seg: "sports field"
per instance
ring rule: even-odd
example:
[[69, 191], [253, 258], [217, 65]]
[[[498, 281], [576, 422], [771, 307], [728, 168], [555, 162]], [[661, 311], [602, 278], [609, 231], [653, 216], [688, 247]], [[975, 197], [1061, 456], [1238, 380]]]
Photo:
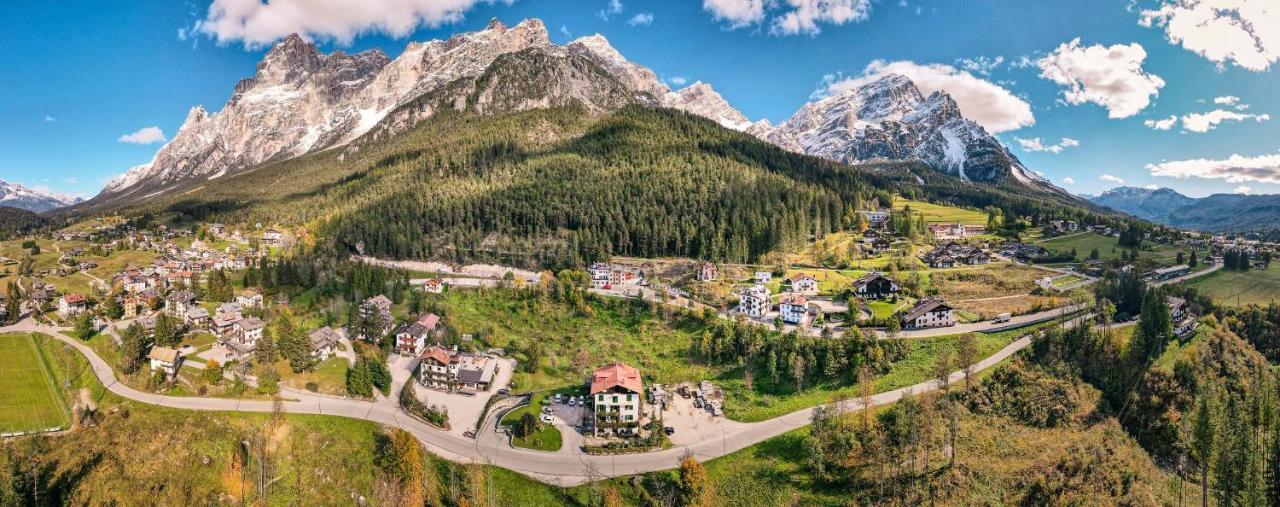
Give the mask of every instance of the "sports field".
[[5, 433], [40, 430], [57, 427], [65, 427], [69, 422], [63, 402], [58, 394], [52, 377], [32, 336], [27, 334], [2, 334], [0, 338], [0, 380], [0, 434]]

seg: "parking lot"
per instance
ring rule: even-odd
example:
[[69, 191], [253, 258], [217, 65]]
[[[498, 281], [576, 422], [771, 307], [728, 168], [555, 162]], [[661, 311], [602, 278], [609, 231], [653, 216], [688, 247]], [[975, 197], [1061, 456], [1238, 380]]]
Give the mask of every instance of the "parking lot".
[[672, 443], [678, 446], [691, 444], [714, 438], [722, 437], [726, 433], [744, 427], [744, 423], [732, 421], [722, 416], [717, 418], [704, 408], [694, 407], [694, 398], [684, 398], [673, 392], [668, 397], [667, 409], [662, 413], [663, 425], [675, 429], [674, 433], [669, 437]]
[[577, 428], [582, 425], [585, 409], [581, 404], [570, 405], [563, 403], [550, 403], [544, 406], [550, 408], [549, 414], [545, 409], [542, 413], [550, 416], [551, 422], [561, 433], [562, 440], [561, 453], [576, 453], [583, 444], [584, 437]]

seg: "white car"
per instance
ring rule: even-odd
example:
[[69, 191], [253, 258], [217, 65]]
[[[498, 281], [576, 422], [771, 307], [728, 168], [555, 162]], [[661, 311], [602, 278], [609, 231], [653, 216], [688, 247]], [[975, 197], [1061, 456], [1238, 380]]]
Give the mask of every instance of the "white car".
[[551, 415], [549, 414], [542, 414], [540, 417], [541, 422], [550, 424], [553, 423], [553, 419]]

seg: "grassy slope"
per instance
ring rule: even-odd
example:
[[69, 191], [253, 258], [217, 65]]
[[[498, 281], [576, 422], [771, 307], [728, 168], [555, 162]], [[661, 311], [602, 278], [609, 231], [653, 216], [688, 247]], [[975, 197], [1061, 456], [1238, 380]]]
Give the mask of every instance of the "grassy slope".
[[909, 205], [914, 213], [923, 214], [926, 223], [946, 223], [951, 224], [960, 223], [966, 225], [986, 225], [988, 218], [985, 212], [944, 205], [934, 204], [920, 201], [916, 201], [900, 198], [894, 198], [893, 209], [900, 211]]
[[[1119, 238], [1092, 233], [1085, 233], [1059, 237], [1041, 241], [1036, 244], [1052, 251], [1058, 251], [1069, 253], [1074, 248], [1076, 252], [1076, 261], [1082, 261], [1088, 258], [1095, 247], [1098, 251], [1102, 260], [1120, 259], [1121, 254], [1127, 252], [1126, 248], [1119, 247]], [[1184, 263], [1192, 250], [1173, 246], [1144, 241], [1143, 248], [1139, 253], [1139, 267], [1146, 269], [1177, 264], [1177, 253], [1184, 253]], [[1206, 255], [1206, 251], [1200, 250], [1196, 255], [1202, 258]], [[1197, 269], [1202, 269], [1205, 267], [1202, 263]]]

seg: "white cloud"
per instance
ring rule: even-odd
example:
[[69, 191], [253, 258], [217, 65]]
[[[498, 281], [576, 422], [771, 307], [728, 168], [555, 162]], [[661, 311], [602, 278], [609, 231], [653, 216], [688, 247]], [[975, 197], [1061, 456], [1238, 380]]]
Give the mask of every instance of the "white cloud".
[[678, 86], [682, 86], [688, 83], [688, 79], [683, 76], [673, 76], [668, 79], [671, 85]]
[[654, 17], [652, 13], [639, 13], [631, 17], [627, 22], [628, 25], [633, 26], [641, 25], [646, 26], [650, 25], [653, 21]]
[[57, 119], [49, 115], [44, 116], [44, 122], [49, 123], [55, 122], [56, 120]]
[[1102, 181], [1123, 185], [1125, 181], [1124, 179], [1110, 174], [1103, 174], [1098, 178]]
[[819, 24], [843, 25], [850, 22], [860, 22], [870, 18], [872, 0], [783, 0], [783, 7], [789, 10], [773, 20], [770, 30], [772, 34], [791, 35], [800, 34], [815, 35], [821, 32]]
[[1181, 117], [1183, 129], [1190, 132], [1204, 133], [1214, 129], [1221, 123], [1230, 121], [1235, 122], [1250, 120], [1261, 122], [1269, 121], [1271, 117], [1267, 114], [1256, 115], [1240, 113], [1220, 109], [1204, 113], [1192, 113]]
[[703, 9], [711, 13], [714, 20], [728, 22], [728, 28], [734, 29], [760, 23], [765, 18], [764, 7], [764, 0], [703, 0]]
[[1239, 102], [1240, 98], [1233, 96], [1219, 96], [1221, 97], [1217, 97], [1212, 101], [1216, 104], [1221, 105], [1235, 105]]
[[562, 24], [559, 29], [559, 32], [567, 38], [572, 38], [572, 34], [566, 25]]
[[1133, 116], [1149, 105], [1153, 96], [1157, 96], [1160, 88], [1165, 85], [1164, 79], [1143, 70], [1142, 65], [1147, 55], [1145, 49], [1138, 43], [1107, 46], [1097, 45], [1082, 47], [1078, 38], [1061, 45], [1051, 54], [1036, 61], [1043, 77], [1067, 88], [1063, 91], [1065, 103], [1074, 105], [1093, 103], [1108, 108], [1109, 118], [1125, 118]]
[[1026, 152], [1047, 152], [1055, 154], [1061, 153], [1066, 148], [1079, 146], [1079, 141], [1069, 138], [1062, 138], [1059, 143], [1050, 145], [1044, 144], [1043, 140], [1039, 137], [1027, 139], [1014, 137], [1015, 141], [1019, 144], [1022, 150]]
[[480, 2], [491, 3], [495, 0], [273, 0], [267, 3], [260, 0], [213, 0], [203, 19], [196, 22], [190, 33], [197, 32], [213, 38], [220, 44], [240, 42], [247, 48], [259, 48], [291, 33], [305, 34], [313, 37], [332, 39], [342, 44], [349, 44], [356, 36], [366, 33], [381, 33], [396, 37], [405, 37], [420, 26], [435, 27], [461, 20], [466, 12]]
[[1073, 178], [1069, 177], [1065, 177], [1061, 179], [1062, 182], [1069, 185], [1073, 185], [1077, 182]]
[[620, 0], [608, 0], [606, 7], [602, 10], [597, 12], [597, 16], [606, 21], [610, 18], [611, 15], [615, 15], [621, 13], [623, 9], [623, 6]]
[[1165, 161], [1158, 164], [1148, 164], [1146, 167], [1153, 176], [1166, 176], [1182, 179], [1193, 177], [1224, 180], [1233, 183], [1251, 182], [1272, 183], [1280, 183], [1280, 154], [1251, 157], [1235, 154], [1224, 160], [1199, 159], [1176, 161]]
[[140, 129], [132, 133], [126, 134], [118, 138], [119, 142], [144, 145], [167, 141], [163, 131], [158, 127], [152, 126]]
[[1176, 124], [1179, 118], [1175, 115], [1172, 115], [1165, 119], [1155, 120], [1149, 119], [1144, 121], [1144, 125], [1155, 130], [1171, 130]]
[[872, 9], [872, 0], [703, 0], [703, 8], [712, 14], [713, 20], [725, 22], [728, 29], [733, 29], [762, 24], [769, 18], [769, 33], [775, 35], [816, 35], [821, 32], [821, 25], [828, 24], [837, 26], [868, 19]]
[[938, 91], [945, 91], [955, 100], [962, 114], [993, 133], [1005, 132], [1032, 125], [1036, 122], [1030, 104], [1003, 87], [975, 76], [968, 72], [943, 64], [919, 64], [908, 61], [885, 62], [881, 59], [868, 64], [860, 76], [847, 78], [835, 75], [826, 76], [822, 87], [813, 93], [815, 97], [823, 97], [848, 91], [878, 79], [888, 74], [901, 74], [912, 80], [925, 95]]
[[1248, 194], [1252, 192], [1252, 187], [1241, 185], [1232, 190], [1233, 192], [1239, 194]]
[[1139, 24], [1146, 27], [1162, 27], [1170, 43], [1177, 44], [1217, 64], [1222, 69], [1229, 63], [1247, 70], [1258, 72], [1264, 71], [1280, 58], [1280, 6], [1273, 0], [1162, 0], [1159, 9], [1141, 11]]
[[994, 70], [1001, 66], [1005, 61], [1004, 57], [998, 55], [992, 58], [984, 56], [980, 56], [973, 58], [963, 58], [956, 61], [957, 65], [965, 70], [987, 76]]

